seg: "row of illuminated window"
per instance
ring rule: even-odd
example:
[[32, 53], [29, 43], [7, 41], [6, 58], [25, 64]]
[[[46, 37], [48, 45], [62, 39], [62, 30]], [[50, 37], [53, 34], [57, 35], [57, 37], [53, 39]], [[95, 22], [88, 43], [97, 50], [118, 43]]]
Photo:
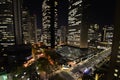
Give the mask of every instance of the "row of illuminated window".
[[80, 21], [72, 24], [69, 24], [69, 26], [76, 26], [80, 24], [82, 22]]
[[76, 31], [76, 29], [70, 29], [67, 31]]
[[28, 13], [28, 11], [22, 11], [22, 14], [27, 15]]
[[5, 34], [3, 38], [13, 38], [15, 37], [7, 34], [6, 35]]
[[3, 40], [10, 39], [14, 39], [14, 36], [6, 36], [1, 39]]
[[0, 0], [0, 4], [6, 4], [8, 2], [12, 3], [12, 0]]
[[68, 40], [79, 41], [80, 40], [80, 36], [76, 35], [72, 36], [68, 36], [68, 38], [67, 36]]
[[78, 0], [80, 1], [76, 1], [76, 2], [72, 4], [73, 6], [80, 5], [82, 2], [82, 0]]
[[6, 32], [2, 32], [3, 36], [2, 40], [3, 39], [10, 38], [14, 38], [14, 35], [13, 34], [9, 34]]
[[80, 33], [81, 31], [82, 30], [78, 30], [74, 28], [75, 29], [68, 29], [69, 32]]
[[6, 2], [4, 1], [0, 1], [0, 4], [6, 4]]
[[11, 21], [7, 22], [0, 22], [0, 24], [13, 24], [13, 22]]
[[0, 0], [0, 4], [5, 4], [7, 2], [12, 2], [12, 0]]
[[[44, 16], [42, 17], [50, 16], [50, 13], [52, 12], [48, 11], [44, 11], [42, 15]], [[55, 12], [55, 16], [59, 15], [57, 13], [59, 12], [55, 11], [54, 14]]]
[[70, 35], [79, 36], [80, 34], [80, 32], [71, 32], [67, 34]]
[[8, 27], [6, 26], [0, 26], [0, 29], [4, 28], [3, 29]]
[[0, 16], [6, 16], [13, 17], [13, 15], [11, 14], [0, 14]]
[[73, 17], [69, 17], [68, 20], [69, 23], [78, 22], [82, 23], [81, 22], [82, 18], [78, 17], [80, 18]]
[[5, 41], [9, 41], [7, 42], [12, 41], [16, 41], [13, 39], [5, 39], [1, 40], [0, 38], [1, 43], [3, 41], [4, 42]]
[[12, 3], [12, 0], [8, 0], [6, 1]]
[[[48, 22], [44, 22], [42, 24], [44, 29], [45, 28], [49, 28], [50, 27], [50, 23]], [[58, 26], [56, 22], [54, 24], [55, 29], [56, 27], [57, 29], [57, 25]]]
[[77, 46], [81, 45], [77, 42], [70, 41], [66, 42], [70, 45], [74, 45], [75, 46], [76, 45]]
[[10, 8], [9, 10], [7, 9], [6, 9], [5, 8], [4, 12], [11, 12]]
[[[80, 20], [81, 19], [82, 15], [81, 13], [77, 14], [72, 14], [72, 13], [68, 15], [68, 18], [77, 18]], [[80, 18], [80, 19], [79, 19], [79, 18]]]
[[77, 18], [73, 17], [69, 17], [68, 20], [71, 21], [77, 20]]
[[13, 19], [10, 17], [6, 17], [8, 18], [4, 18], [0, 19], [1, 20], [7, 21], [11, 21]]

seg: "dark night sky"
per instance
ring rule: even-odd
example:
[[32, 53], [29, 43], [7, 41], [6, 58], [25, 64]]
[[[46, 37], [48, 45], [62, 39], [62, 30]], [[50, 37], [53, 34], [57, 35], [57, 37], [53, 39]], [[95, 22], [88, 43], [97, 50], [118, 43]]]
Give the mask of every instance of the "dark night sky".
[[91, 22], [96, 23], [100, 23], [103, 24], [101, 23], [105, 24], [109, 24], [114, 22], [114, 18], [115, 8], [115, 0], [93, 0], [91, 4], [92, 5], [91, 8]]
[[[114, 16], [115, 8], [114, 10], [115, 6], [115, 0], [91, 0], [91, 3], [89, 15], [89, 19], [90, 23], [106, 24], [113, 24], [114, 20]], [[38, 17], [40, 20], [41, 16], [40, 18], [41, 14], [41, 9], [42, 1], [44, 0], [24, 0], [24, 5], [26, 5], [30, 11], [30, 13], [34, 14], [34, 13], [38, 15], [40, 17]], [[61, 23], [58, 25], [67, 25], [67, 18], [65, 18], [65, 16], [67, 17], [67, 11], [66, 7], [67, 9], [66, 1], [68, 0], [59, 0], [62, 2], [59, 7], [60, 11], [59, 10], [60, 17], [59, 15], [60, 19], [59, 22]]]

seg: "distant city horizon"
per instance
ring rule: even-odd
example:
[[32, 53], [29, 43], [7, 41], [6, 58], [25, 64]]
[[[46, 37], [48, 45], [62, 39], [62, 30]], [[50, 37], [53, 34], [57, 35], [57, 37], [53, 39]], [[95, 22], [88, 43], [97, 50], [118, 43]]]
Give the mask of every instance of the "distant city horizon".
[[0, 0], [0, 75], [0, 79], [19, 80], [77, 80], [120, 80], [120, 4], [119, 6], [120, 0], [116, 0], [117, 2], [113, 0], [55, 0], [21, 0], [23, 1], [17, 0]]

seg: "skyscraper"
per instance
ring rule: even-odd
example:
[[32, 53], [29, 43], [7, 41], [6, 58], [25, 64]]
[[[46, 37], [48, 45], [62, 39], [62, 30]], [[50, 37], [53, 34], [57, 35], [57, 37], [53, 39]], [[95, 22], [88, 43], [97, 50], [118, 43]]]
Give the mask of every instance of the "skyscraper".
[[22, 44], [22, 36], [21, 21], [21, 1], [19, 0], [0, 0], [0, 37], [1, 35], [0, 41], [0, 45], [3, 45], [5, 47], [9, 45], [20, 44]]
[[117, 7], [116, 8], [116, 19], [114, 28], [113, 41], [112, 48], [112, 52], [110, 62], [110, 68], [108, 73], [107, 80], [120, 80], [120, 15], [119, 17], [120, 12], [120, 8], [118, 7], [120, 7], [119, 2], [120, 4], [120, 0], [116, 0]]
[[43, 40], [43, 42], [48, 46], [53, 46], [57, 44], [57, 35], [58, 23], [57, 25], [58, 21], [57, 23], [58, 19], [58, 8], [57, 10], [58, 2], [55, 0], [44, 0], [42, 6], [42, 22], [43, 30], [42, 28], [43, 34], [42, 32], [43, 36], [42, 34]]
[[69, 45], [76, 46], [82, 48], [88, 48], [87, 39], [87, 35], [88, 31], [87, 24], [85, 23], [83, 11], [84, 6], [83, 5], [83, 0], [69, 0], [69, 7], [68, 22], [68, 29], [67, 33], [68, 31], [67, 44]]
[[106, 42], [112, 42], [113, 34], [114, 26], [112, 25], [105, 25], [103, 28], [103, 41]]
[[88, 44], [89, 48], [97, 48], [99, 42], [101, 42], [101, 33], [99, 31], [100, 29], [98, 24], [92, 24], [89, 26], [88, 33]]
[[66, 33], [67, 27], [65, 26], [61, 26], [60, 31], [60, 44], [62, 45], [66, 45], [67, 39], [67, 31]]
[[12, 0], [13, 2], [13, 7], [12, 5], [13, 9], [13, 11], [14, 19], [13, 17], [14, 22], [13, 26], [14, 25], [15, 39], [15, 44], [20, 45], [18, 44], [23, 44], [23, 40], [22, 29], [22, 0]]
[[[36, 43], [37, 41], [37, 24], [36, 26], [37, 22], [36, 19], [36, 15], [30, 15], [26, 9], [22, 11], [22, 24], [23, 36], [23, 40], [25, 44], [30, 43]], [[39, 32], [39, 34], [40, 34], [40, 33]]]
[[15, 44], [14, 29], [14, 25], [12, 24], [14, 24], [13, 17], [14, 19], [13, 14], [12, 9], [13, 11], [12, 4], [12, 0], [6, 0], [8, 1], [2, 0], [0, 0], [0, 33], [1, 37], [0, 40], [0, 44], [4, 46], [11, 45]]

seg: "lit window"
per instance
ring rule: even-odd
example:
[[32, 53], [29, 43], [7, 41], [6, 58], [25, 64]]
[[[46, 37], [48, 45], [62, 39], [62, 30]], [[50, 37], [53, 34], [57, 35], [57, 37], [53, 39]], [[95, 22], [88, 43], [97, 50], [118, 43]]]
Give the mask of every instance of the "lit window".
[[58, 4], [55, 0], [55, 6], [58, 5]]
[[114, 76], [117, 77], [119, 75], [115, 73], [114, 72]]
[[6, 2], [3, 2], [4, 5]]
[[117, 52], [120, 54], [120, 51]]
[[115, 61], [118, 63], [120, 63], [120, 60]]
[[117, 58], [120, 58], [120, 55], [117, 55]]
[[118, 72], [118, 69], [115, 69], [115, 72]]

